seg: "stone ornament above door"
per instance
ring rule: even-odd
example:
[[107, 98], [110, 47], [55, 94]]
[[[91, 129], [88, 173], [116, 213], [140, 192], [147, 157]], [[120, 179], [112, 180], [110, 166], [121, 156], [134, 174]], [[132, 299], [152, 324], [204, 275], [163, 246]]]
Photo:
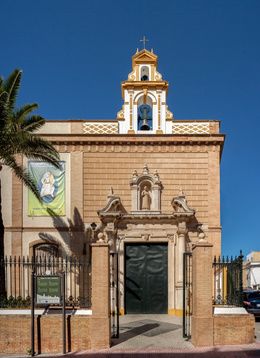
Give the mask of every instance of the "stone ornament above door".
[[149, 214], [161, 214], [161, 196], [162, 186], [157, 169], [152, 175], [146, 163], [143, 168], [142, 173], [138, 174], [137, 170], [134, 170], [130, 184], [131, 190], [132, 214], [136, 213]]
[[187, 202], [186, 197], [182, 190], [180, 190], [180, 192], [179, 196], [173, 198], [171, 202], [171, 204], [173, 208], [175, 216], [183, 216], [183, 214], [186, 214], [187, 216], [191, 216], [195, 215], [195, 211], [194, 209], [189, 207]]

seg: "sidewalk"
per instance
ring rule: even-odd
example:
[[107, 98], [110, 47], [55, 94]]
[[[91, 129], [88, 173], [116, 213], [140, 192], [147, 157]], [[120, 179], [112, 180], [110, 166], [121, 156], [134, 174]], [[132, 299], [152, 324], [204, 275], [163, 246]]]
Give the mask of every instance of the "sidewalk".
[[[195, 358], [199, 357], [206, 358], [223, 358], [228, 357], [233, 358], [260, 357], [260, 322], [256, 322], [256, 328], [257, 342], [253, 344], [240, 346], [220, 346], [200, 348], [194, 348], [192, 344], [188, 341], [183, 339], [182, 332], [181, 318], [165, 315], [128, 315], [120, 317], [120, 339], [112, 339], [112, 348], [100, 351], [87, 351], [67, 353], [66, 355], [59, 354], [55, 355], [42, 354], [38, 357], [81, 358], [147, 358], [169, 358], [173, 357], [186, 358], [184, 357]], [[30, 356], [12, 355], [0, 355], [1, 358], [6, 357], [19, 358], [28, 357]]]

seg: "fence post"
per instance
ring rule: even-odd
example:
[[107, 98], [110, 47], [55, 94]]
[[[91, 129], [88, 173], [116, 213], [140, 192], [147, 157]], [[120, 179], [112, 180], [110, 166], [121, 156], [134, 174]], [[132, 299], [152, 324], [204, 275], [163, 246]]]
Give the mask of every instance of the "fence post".
[[109, 247], [107, 243], [101, 242], [96, 243], [92, 244], [92, 316], [92, 346], [98, 348], [108, 348], [110, 345], [110, 338], [111, 334], [110, 329], [110, 280], [109, 257]]
[[212, 301], [213, 288], [212, 271], [212, 249], [213, 245], [209, 243], [203, 238], [202, 238], [192, 246], [192, 283], [193, 287], [192, 292], [193, 307], [192, 318], [192, 342], [194, 346], [213, 346], [213, 324]]

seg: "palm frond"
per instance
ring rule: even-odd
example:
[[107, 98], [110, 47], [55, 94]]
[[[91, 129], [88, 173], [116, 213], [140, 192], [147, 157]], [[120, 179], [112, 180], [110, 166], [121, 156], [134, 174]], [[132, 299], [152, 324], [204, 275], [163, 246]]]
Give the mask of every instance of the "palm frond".
[[0, 129], [1, 131], [1, 128], [4, 128], [4, 125], [6, 121], [7, 115], [8, 117], [7, 105], [8, 93], [4, 91], [3, 91], [1, 92], [0, 93], [0, 123], [1, 121], [0, 127], [1, 125]]
[[13, 111], [18, 93], [20, 85], [22, 73], [22, 71], [18, 69], [15, 69], [4, 83], [4, 89], [8, 94], [8, 107], [10, 111]]
[[60, 156], [58, 152], [52, 144], [48, 141], [27, 131], [19, 130], [14, 132], [6, 133], [4, 138], [3, 145], [0, 141], [0, 157], [6, 153], [13, 156], [17, 154], [23, 154], [28, 158], [32, 158], [45, 161], [52, 164], [55, 168], [61, 169], [59, 161]]
[[14, 115], [16, 119], [20, 121], [25, 120], [26, 116], [28, 116], [30, 113], [38, 108], [38, 105], [35, 103], [31, 104], [27, 104], [15, 111], [14, 110]]
[[3, 164], [7, 165], [15, 174], [21, 181], [22, 183], [30, 189], [39, 201], [42, 202], [42, 199], [35, 183], [32, 177], [28, 171], [22, 166], [17, 163], [14, 157], [10, 156], [5, 156], [5, 158], [3, 158]]
[[28, 131], [32, 133], [33, 132], [37, 132], [45, 123], [45, 119], [42, 117], [37, 115], [33, 115], [26, 118], [21, 126], [22, 129]]
[[30, 115], [32, 111], [38, 108], [37, 103], [27, 104], [20, 108], [15, 109], [15, 104], [21, 81], [22, 71], [16, 68], [6, 80], [0, 79], [0, 161], [11, 168], [19, 179], [31, 190], [41, 202], [41, 199], [33, 179], [25, 168], [17, 163], [16, 158], [17, 155], [22, 155], [30, 159], [40, 160], [51, 164], [58, 169], [62, 170], [59, 160], [59, 153], [52, 144], [34, 133], [44, 125], [45, 121], [40, 115]]

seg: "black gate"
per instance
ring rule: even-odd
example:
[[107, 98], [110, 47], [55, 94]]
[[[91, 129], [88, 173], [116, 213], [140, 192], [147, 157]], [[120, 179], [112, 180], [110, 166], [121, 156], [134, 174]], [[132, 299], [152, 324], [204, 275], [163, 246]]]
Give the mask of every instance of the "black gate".
[[214, 258], [213, 266], [214, 274], [214, 297], [213, 301], [214, 305], [225, 305], [242, 306], [243, 304], [242, 296], [243, 290], [243, 255], [241, 250], [239, 257], [232, 258], [224, 257]]
[[126, 313], [132, 313], [136, 314], [141, 313], [167, 313], [168, 309], [168, 248], [167, 243], [149, 243], [145, 244], [125, 244], [125, 301]]
[[183, 337], [186, 338], [190, 338], [191, 336], [191, 326], [192, 304], [192, 256], [191, 252], [185, 252], [183, 255]]
[[111, 309], [111, 336], [114, 338], [119, 338], [119, 285], [118, 264], [118, 253], [112, 252], [110, 252], [110, 277]]

